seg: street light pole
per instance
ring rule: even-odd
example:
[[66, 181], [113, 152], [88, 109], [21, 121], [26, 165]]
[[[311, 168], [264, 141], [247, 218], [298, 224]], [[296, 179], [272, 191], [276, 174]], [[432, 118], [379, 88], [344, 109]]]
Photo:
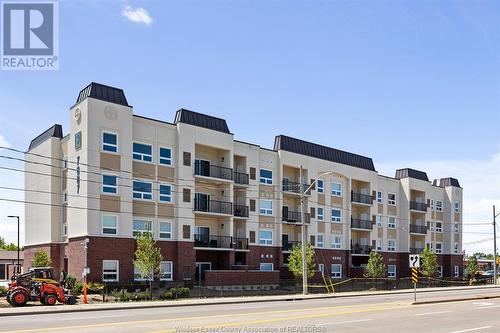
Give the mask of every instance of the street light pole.
[[496, 263], [497, 255], [496, 236], [496, 218], [500, 213], [498, 214], [496, 214], [495, 207], [495, 205], [493, 205], [493, 230], [494, 250], [494, 264], [493, 262], [494, 273], [493, 278], [494, 276], [494, 283], [492, 284], [496, 285], [497, 283], [497, 261]]
[[20, 272], [20, 218], [19, 216], [15, 216], [11, 215], [7, 217], [10, 218], [17, 218], [17, 266], [16, 273], [19, 274]]

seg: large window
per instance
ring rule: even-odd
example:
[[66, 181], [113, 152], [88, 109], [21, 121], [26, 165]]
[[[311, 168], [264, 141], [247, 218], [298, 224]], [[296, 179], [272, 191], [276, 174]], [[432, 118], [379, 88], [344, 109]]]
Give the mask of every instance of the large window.
[[322, 179], [318, 179], [316, 183], [317, 183], [317, 192], [320, 193], [324, 193], [324, 181]]
[[102, 281], [107, 282], [114, 282], [119, 281], [119, 261], [117, 260], [103, 260], [103, 262]]
[[102, 135], [102, 149], [103, 151], [112, 152], [117, 152], [118, 150], [117, 138], [117, 134], [108, 132], [103, 132]]
[[264, 245], [272, 245], [273, 241], [273, 231], [271, 230], [260, 230], [259, 235], [259, 244]]
[[340, 183], [333, 182], [331, 185], [331, 194], [334, 196], [342, 196], [342, 184]]
[[396, 228], [396, 217], [394, 217], [390, 216], [389, 218], [388, 216], [388, 220], [387, 227], [390, 228]]
[[396, 240], [394, 239], [389, 239], [388, 242], [388, 249], [386, 250], [391, 251], [396, 251]]
[[134, 142], [133, 145], [133, 159], [141, 161], [152, 162], [152, 146], [147, 144], [138, 143]]
[[273, 271], [273, 263], [260, 263], [260, 271]]
[[135, 261], [134, 263], [134, 281], [144, 281], [148, 280], [146, 277], [142, 277], [141, 273], [137, 267], [136, 266]]
[[331, 221], [334, 222], [340, 223], [342, 220], [342, 213], [341, 209], [335, 209], [335, 208], [331, 210]]
[[435, 252], [438, 254], [442, 253], [442, 243], [438, 242], [436, 242], [435, 247]]
[[319, 221], [323, 221], [324, 219], [324, 208], [320, 207], [318, 207], [317, 210], [317, 220]]
[[171, 261], [162, 261], [160, 264], [160, 280], [163, 281], [172, 281], [173, 279], [173, 262]]
[[151, 182], [139, 181], [134, 180], [133, 183], [133, 198], [135, 199], [152, 200], [152, 184]]
[[438, 200], [436, 200], [436, 211], [441, 212], [443, 211], [443, 202]]
[[159, 150], [159, 163], [161, 164], [168, 165], [172, 165], [171, 150], [170, 148], [160, 147]]
[[102, 192], [108, 194], [116, 194], [117, 192], [117, 175], [103, 174], [102, 177]]
[[376, 199], [377, 203], [383, 203], [383, 195], [381, 191], [377, 191], [376, 194]]
[[133, 220], [133, 236], [137, 236], [140, 233], [148, 232], [152, 232], [151, 223], [151, 221], [141, 220]]
[[383, 225], [383, 219], [382, 215], [376, 215], [376, 224], [378, 227], [382, 227]]
[[396, 276], [396, 265], [388, 265], [388, 277], [391, 278], [395, 278]]
[[273, 215], [273, 209], [272, 204], [273, 204], [272, 200], [260, 200], [259, 203], [259, 210], [260, 214], [265, 215]]
[[340, 249], [342, 246], [342, 236], [340, 235], [332, 235], [332, 238], [331, 247], [335, 249]]
[[272, 178], [272, 170], [260, 169], [260, 183], [265, 184], [269, 184], [271, 185], [273, 183]]
[[340, 264], [332, 264], [331, 267], [331, 277], [334, 278], [342, 278], [342, 265]]
[[162, 202], [172, 202], [172, 186], [168, 184], [160, 184], [159, 189], [159, 201]]
[[317, 236], [317, 240], [316, 245], [318, 248], [323, 248], [324, 246], [324, 235], [322, 234], [318, 234]]
[[118, 216], [114, 215], [103, 214], [102, 217], [102, 232], [103, 234], [107, 234], [116, 235], [117, 233], [117, 217]]
[[388, 202], [387, 200], [388, 205], [396, 205], [396, 194], [392, 193], [388, 193]]
[[164, 221], [160, 221], [162, 222], [159, 222], [159, 238], [162, 239], [171, 239], [172, 237], [172, 226], [171, 222]]
[[435, 230], [436, 232], [440, 232], [444, 231], [442, 229], [442, 222], [435, 222]]

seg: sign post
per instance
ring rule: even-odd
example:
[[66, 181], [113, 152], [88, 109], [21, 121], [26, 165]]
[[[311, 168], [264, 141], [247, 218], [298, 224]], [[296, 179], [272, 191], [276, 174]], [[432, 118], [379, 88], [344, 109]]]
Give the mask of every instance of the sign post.
[[420, 256], [418, 255], [410, 255], [409, 258], [409, 262], [411, 277], [411, 281], [413, 282], [414, 288], [414, 302], [416, 302], [416, 289], [418, 281], [418, 272], [417, 268], [421, 267], [420, 266]]

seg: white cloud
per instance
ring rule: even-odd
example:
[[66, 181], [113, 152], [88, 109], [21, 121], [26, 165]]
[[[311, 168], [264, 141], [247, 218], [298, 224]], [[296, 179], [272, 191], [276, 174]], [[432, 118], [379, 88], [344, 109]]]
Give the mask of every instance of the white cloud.
[[10, 148], [11, 146], [9, 142], [1, 135], [0, 136], [0, 146], [8, 147]]
[[136, 8], [132, 8], [131, 6], [127, 6], [122, 10], [122, 15], [132, 22], [141, 24], [150, 25], [153, 23], [153, 20], [146, 9], [140, 7]]
[[471, 160], [467, 159], [459, 160], [441, 161], [437, 160], [423, 161], [400, 161], [388, 163], [377, 164], [377, 168], [381, 174], [388, 175], [394, 175], [395, 170], [399, 168], [408, 167], [426, 171], [431, 181], [435, 178], [453, 177], [458, 179], [463, 190], [463, 224], [464, 222], [463, 246], [467, 253], [470, 253], [478, 251], [492, 253], [493, 248], [492, 225], [487, 225], [473, 226], [473, 224], [492, 222], [492, 205], [496, 205], [498, 211], [500, 211], [500, 152], [492, 155], [490, 159], [482, 160]]

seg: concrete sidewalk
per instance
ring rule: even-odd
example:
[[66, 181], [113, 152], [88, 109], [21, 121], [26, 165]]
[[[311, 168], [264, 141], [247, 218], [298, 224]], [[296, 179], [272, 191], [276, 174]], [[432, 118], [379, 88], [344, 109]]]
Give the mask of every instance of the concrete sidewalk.
[[[413, 289], [404, 289], [402, 290], [380, 291], [346, 292], [331, 294], [314, 294], [304, 295], [300, 294], [269, 296], [231, 297], [195, 299], [195, 298], [166, 301], [121, 302], [69, 305], [58, 305], [54, 306], [28, 305], [24, 307], [16, 308], [11, 307], [5, 308], [0, 308], [0, 317], [5, 316], [13, 316], [39, 314], [45, 314], [79, 312], [98, 311], [157, 308], [208, 305], [219, 305], [264, 302], [295, 301], [317, 299], [327, 299], [351, 297], [404, 294], [409, 294], [413, 293]], [[448, 291], [473, 290], [481, 290], [490, 289], [496, 293], [474, 298], [467, 297], [450, 299], [445, 297], [439, 300], [418, 302], [414, 304], [426, 304], [432, 302], [441, 302], [458, 301], [464, 299], [475, 299], [500, 298], [500, 286], [494, 286], [490, 286], [425, 288], [417, 289], [418, 294]]]

